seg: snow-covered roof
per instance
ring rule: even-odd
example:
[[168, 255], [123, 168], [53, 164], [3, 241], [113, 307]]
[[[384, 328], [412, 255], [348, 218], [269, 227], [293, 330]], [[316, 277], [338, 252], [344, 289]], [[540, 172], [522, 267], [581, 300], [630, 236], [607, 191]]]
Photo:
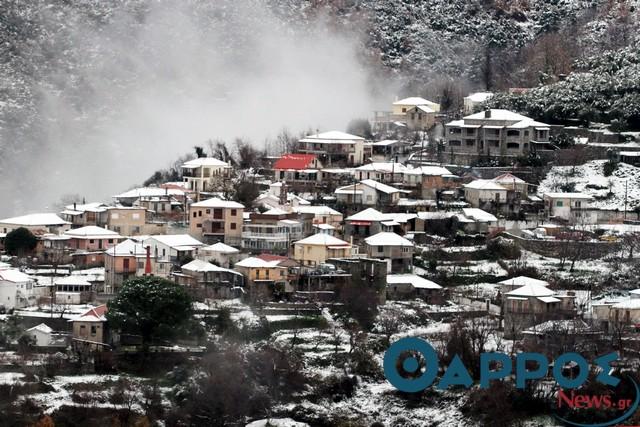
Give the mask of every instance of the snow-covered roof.
[[81, 228], [73, 229], [64, 232], [64, 235], [74, 238], [85, 239], [90, 239], [99, 238], [97, 239], [109, 238], [116, 239], [121, 237], [118, 233], [108, 229], [96, 226], [86, 226]]
[[281, 260], [268, 260], [262, 259], [258, 257], [250, 257], [242, 260], [234, 264], [235, 267], [256, 268], [270, 268], [279, 267]]
[[363, 180], [359, 183], [375, 189], [376, 190], [388, 194], [403, 192], [403, 190], [398, 189], [394, 187], [369, 179], [365, 179], [367, 180]]
[[436, 283], [413, 274], [390, 274], [386, 276], [387, 285], [400, 284], [411, 284], [414, 288], [419, 289], [442, 289], [442, 287]]
[[406, 97], [408, 98], [401, 99], [397, 101], [393, 102], [393, 105], [411, 105], [415, 106], [424, 105], [437, 105], [437, 103], [428, 100], [421, 97]]
[[454, 176], [448, 169], [443, 167], [437, 166], [421, 166], [419, 167], [405, 170], [404, 173], [407, 174], [425, 175], [432, 176], [442, 176], [447, 175]]
[[621, 301], [612, 305], [611, 307], [617, 309], [627, 309], [631, 310], [636, 309], [640, 309], [640, 298], [632, 298], [634, 299], [624, 300], [626, 301]]
[[92, 308], [88, 310], [84, 313], [70, 320], [71, 321], [94, 322], [104, 322], [107, 320], [105, 315], [107, 311], [107, 305], [102, 305]]
[[512, 184], [514, 183], [519, 184], [525, 183], [527, 182], [523, 180], [510, 173], [507, 173], [500, 175], [492, 179], [492, 181], [499, 183]]
[[507, 189], [498, 183], [491, 180], [481, 179], [477, 179], [467, 184], [462, 185], [466, 189], [488, 190], [503, 191], [507, 191]]
[[345, 219], [347, 221], [374, 221], [374, 222], [386, 220], [387, 218], [384, 214], [377, 210], [373, 208], [368, 208], [355, 214], [350, 216]]
[[481, 209], [477, 208], [462, 208], [463, 212], [465, 216], [479, 222], [497, 222], [497, 218], [493, 215]]
[[475, 92], [477, 93], [472, 93], [468, 95], [468, 96], [464, 98], [467, 99], [475, 103], [480, 103], [485, 101], [490, 98], [494, 95], [492, 92]]
[[542, 297], [537, 297], [537, 299], [545, 303], [553, 303], [560, 302], [561, 300], [555, 297], [551, 296], [544, 296]]
[[55, 285], [68, 285], [87, 286], [91, 286], [91, 283], [87, 280], [85, 276], [71, 275], [55, 280]]
[[393, 145], [399, 142], [399, 140], [381, 140], [383, 141], [379, 141], [371, 142], [370, 145], [375, 146], [386, 146]]
[[127, 239], [122, 242], [106, 250], [105, 253], [112, 256], [135, 256], [141, 258], [146, 257], [146, 250], [142, 243], [136, 242], [130, 239]]
[[241, 274], [236, 271], [220, 267], [208, 262], [200, 260], [194, 260], [186, 264], [181, 267], [182, 270], [192, 271], [199, 272], [227, 272], [235, 274]]
[[191, 169], [203, 166], [207, 166], [212, 167], [210, 166], [226, 167], [230, 168], [231, 167], [228, 163], [218, 159], [209, 157], [203, 157], [188, 161], [182, 164], [182, 168]]
[[376, 234], [365, 239], [366, 243], [371, 246], [400, 246], [413, 247], [414, 245], [411, 241], [393, 232], [380, 232]]
[[407, 167], [401, 163], [393, 162], [374, 162], [368, 164], [357, 167], [355, 170], [360, 171], [369, 171], [387, 173], [401, 173], [405, 171]]
[[148, 238], [144, 241], [145, 245], [149, 240], [155, 240], [167, 246], [175, 248], [188, 246], [191, 247], [201, 247], [205, 244], [187, 234], [173, 234], [171, 235], [155, 235]]
[[555, 295], [555, 292], [542, 285], [533, 283], [530, 283], [526, 285], [506, 293], [507, 296], [524, 297], [544, 297], [551, 296]]
[[419, 110], [426, 113], [435, 113], [436, 111], [436, 110], [425, 105], [417, 105], [419, 106], [414, 106], [413, 109]]
[[544, 193], [543, 196], [554, 199], [558, 198], [565, 199], [574, 199], [591, 200], [594, 198], [589, 195], [584, 193], [572, 192], [551, 192], [547, 193]]
[[515, 287], [520, 287], [525, 286], [531, 284], [548, 287], [549, 283], [545, 281], [532, 278], [525, 276], [518, 276], [513, 278], [508, 279], [498, 282], [500, 284]]
[[39, 331], [48, 334], [53, 332], [53, 329], [43, 323], [40, 324], [35, 326], [28, 329], [27, 328], [27, 332], [32, 331]]
[[244, 205], [234, 201], [223, 200], [219, 198], [215, 197], [209, 199], [191, 204], [192, 207], [218, 208], [229, 208], [244, 209]]
[[184, 196], [185, 191], [180, 189], [174, 188], [145, 187], [139, 187], [120, 194], [114, 196], [112, 197], [118, 199], [123, 198], [125, 199], [130, 198], [152, 197], [161, 196]]
[[274, 215], [272, 216], [286, 215], [288, 212], [278, 208], [272, 208], [268, 210], [265, 212], [261, 214], [263, 215]]
[[225, 244], [221, 242], [219, 242], [212, 245], [202, 248], [202, 250], [206, 252], [229, 253], [229, 254], [233, 253], [237, 253], [241, 252], [237, 249], [231, 246]]
[[351, 246], [350, 243], [325, 233], [318, 233], [311, 236], [305, 238], [295, 242], [293, 244], [313, 245], [326, 246]]
[[72, 215], [76, 214], [80, 214], [84, 212], [92, 212], [96, 213], [105, 212], [108, 207], [106, 204], [99, 202], [93, 202], [91, 203], [70, 205], [65, 206], [65, 211], [62, 213], [68, 213]]
[[334, 230], [337, 228], [333, 226], [332, 225], [324, 223], [321, 224], [313, 224], [313, 227], [316, 228], [323, 230]]
[[35, 213], [16, 217], [7, 218], [0, 220], [0, 223], [6, 224], [26, 226], [44, 226], [65, 225], [70, 223], [66, 221], [61, 218], [56, 214], [52, 213]]
[[342, 215], [342, 213], [334, 209], [324, 205], [310, 206], [312, 205], [307, 205], [303, 206], [296, 206], [292, 207], [293, 211], [298, 213], [320, 215]]
[[309, 135], [299, 141], [303, 142], [324, 143], [353, 143], [356, 141], [364, 141], [364, 138], [354, 135], [339, 131], [330, 131], [317, 134]]
[[6, 281], [14, 283], [23, 283], [28, 282], [32, 279], [27, 274], [23, 273], [18, 270], [12, 269], [8, 269], [4, 270], [0, 270], [0, 281]]
[[584, 332], [588, 332], [594, 330], [587, 323], [580, 319], [569, 319], [565, 320], [550, 320], [533, 326], [522, 332], [525, 334], [534, 335], [552, 332], [558, 332], [574, 334]]
[[466, 116], [463, 118], [464, 120], [471, 119], [487, 120], [506, 121], [515, 121], [517, 122], [525, 120], [532, 120], [525, 116], [508, 110], [500, 109], [490, 109], [490, 117], [485, 117], [485, 111], [483, 111]]

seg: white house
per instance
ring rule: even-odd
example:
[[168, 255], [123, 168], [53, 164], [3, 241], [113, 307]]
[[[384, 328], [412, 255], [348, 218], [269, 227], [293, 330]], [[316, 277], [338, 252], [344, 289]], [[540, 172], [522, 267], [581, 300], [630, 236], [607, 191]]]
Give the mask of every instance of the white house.
[[552, 192], [542, 194], [545, 208], [545, 213], [548, 218], [556, 217], [566, 220], [574, 220], [578, 222], [590, 224], [597, 222], [597, 215], [593, 212], [589, 210], [590, 204], [593, 200], [593, 197], [587, 194], [576, 192]]
[[338, 188], [334, 193], [338, 201], [347, 204], [357, 204], [370, 206], [381, 205], [392, 205], [396, 204], [402, 195], [409, 192], [369, 179], [354, 184]]
[[513, 278], [508, 279], [498, 282], [501, 288], [501, 293], [506, 293], [522, 287], [529, 285], [548, 287], [549, 283], [545, 281], [532, 278], [525, 276], [518, 276]]
[[432, 303], [435, 295], [441, 293], [442, 287], [436, 283], [427, 279], [421, 277], [414, 274], [390, 274], [386, 276], [387, 288], [387, 294], [389, 299], [397, 299], [421, 297]]
[[229, 268], [231, 265], [240, 260], [240, 250], [220, 242], [200, 248], [197, 253], [196, 258], [200, 260], [212, 262], [222, 267]]
[[33, 280], [27, 275], [15, 269], [0, 270], [0, 308], [4, 308], [5, 311], [21, 308], [35, 304], [36, 300], [35, 292], [33, 288]]
[[206, 247], [205, 244], [187, 234], [177, 234], [175, 235], [157, 235], [149, 237], [143, 241], [143, 247], [150, 246], [151, 256], [156, 260], [158, 274], [165, 276], [170, 274], [172, 266], [178, 264], [185, 259], [195, 259], [200, 248]]
[[233, 168], [230, 164], [219, 159], [207, 157], [193, 159], [181, 165], [183, 179], [188, 189], [195, 192], [208, 190], [209, 182], [217, 177], [225, 178], [230, 176]]
[[25, 334], [33, 338], [36, 347], [58, 347], [62, 348], [67, 346], [67, 341], [64, 336], [64, 334], [58, 334], [54, 333], [53, 329], [48, 326], [44, 323], [39, 324], [26, 330]]

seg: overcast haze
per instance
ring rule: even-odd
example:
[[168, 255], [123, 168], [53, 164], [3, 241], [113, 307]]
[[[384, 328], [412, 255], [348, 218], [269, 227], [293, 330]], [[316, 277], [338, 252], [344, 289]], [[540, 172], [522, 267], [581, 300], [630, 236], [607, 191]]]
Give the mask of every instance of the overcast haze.
[[[311, 29], [288, 25], [255, 2], [216, 2], [212, 5], [174, 1], [154, 3], [147, 9], [137, 12], [118, 10], [111, 13], [107, 22], [97, 25], [81, 13], [64, 17], [65, 26], [44, 42], [51, 71], [36, 86], [39, 136], [23, 146], [24, 153], [5, 163], [3, 192], [16, 202], [0, 207], [0, 216], [16, 215], [28, 211], [51, 210], [63, 194], [79, 194], [89, 201], [105, 199], [138, 183], [207, 139], [244, 137], [261, 146], [265, 138], [274, 137], [283, 126], [294, 132], [306, 129], [344, 130], [350, 118], [368, 116], [375, 103], [368, 88], [369, 74], [359, 62], [355, 34], [339, 35], [325, 24], [321, 16]], [[60, 16], [47, 17], [45, 11], [44, 22], [60, 21]], [[19, 122], [8, 126], [25, 126]]]

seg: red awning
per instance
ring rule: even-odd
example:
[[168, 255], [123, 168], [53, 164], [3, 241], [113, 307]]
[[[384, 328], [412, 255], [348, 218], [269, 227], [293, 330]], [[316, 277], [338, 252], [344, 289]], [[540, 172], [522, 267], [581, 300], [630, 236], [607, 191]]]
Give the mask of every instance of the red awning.
[[350, 224], [352, 225], [356, 225], [361, 226], [359, 225], [365, 226], [369, 226], [371, 225], [371, 221], [351, 221]]

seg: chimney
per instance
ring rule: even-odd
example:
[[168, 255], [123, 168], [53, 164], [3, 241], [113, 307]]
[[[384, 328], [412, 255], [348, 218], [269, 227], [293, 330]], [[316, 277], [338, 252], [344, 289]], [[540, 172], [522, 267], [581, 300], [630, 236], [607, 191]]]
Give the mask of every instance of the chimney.
[[76, 202], [74, 202], [73, 205], [73, 210], [76, 211]]
[[484, 116], [486, 118], [491, 118], [491, 111], [492, 110], [488, 109], [486, 111], [485, 109]]
[[150, 246], [146, 246], [146, 254], [145, 271], [144, 276], [148, 276], [152, 275], [151, 260], [150, 250]]

